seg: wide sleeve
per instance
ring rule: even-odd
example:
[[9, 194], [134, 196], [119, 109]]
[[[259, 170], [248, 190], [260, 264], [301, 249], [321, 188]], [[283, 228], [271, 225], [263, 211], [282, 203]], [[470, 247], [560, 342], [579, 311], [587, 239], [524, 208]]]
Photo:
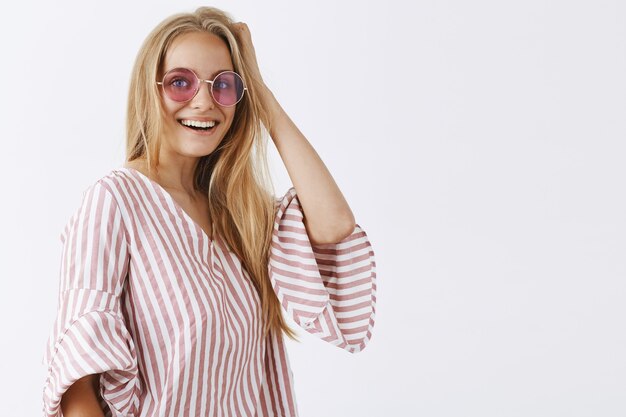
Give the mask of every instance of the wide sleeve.
[[306, 231], [303, 212], [297, 197], [295, 189], [291, 188], [279, 202], [275, 219], [270, 252], [269, 273], [274, 290], [285, 312], [302, 328], [323, 340], [353, 353], [361, 351], [370, 340], [375, 319], [376, 289], [376, 278], [374, 254], [366, 233], [358, 224], [351, 234], [337, 244], [312, 245]]
[[43, 391], [43, 413], [49, 417], [62, 417], [60, 402], [62, 396], [75, 381], [89, 374], [100, 374], [100, 403], [106, 415], [130, 417], [135, 415], [138, 405], [139, 381], [135, 345], [125, 323], [120, 304], [120, 299], [128, 267], [129, 257], [126, 232], [120, 210], [111, 192], [100, 180], [86, 190], [80, 207], [69, 220], [61, 235], [62, 249], [57, 317], [49, 337], [43, 360], [47, 367], [47, 375]]

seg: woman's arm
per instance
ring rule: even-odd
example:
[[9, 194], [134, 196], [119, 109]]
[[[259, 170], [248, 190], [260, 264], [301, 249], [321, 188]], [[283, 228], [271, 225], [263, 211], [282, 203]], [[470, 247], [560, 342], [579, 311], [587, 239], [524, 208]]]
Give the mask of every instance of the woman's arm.
[[[270, 135], [283, 161], [295, 188], [305, 216], [304, 221], [309, 238], [313, 244], [332, 243], [337, 243], [352, 233], [355, 227], [354, 215], [339, 188], [325, 165], [315, 150], [282, 108], [270, 90], [264, 84], [260, 94], [262, 105], [269, 113]], [[238, 23], [234, 25], [242, 46], [242, 51], [244, 58], [258, 79], [262, 80], [258, 67], [249, 29], [245, 23]]]
[[104, 417], [104, 414], [100, 406], [97, 394], [100, 374], [92, 374], [84, 377], [76, 381], [63, 395], [61, 401], [61, 407], [64, 417]]
[[264, 100], [266, 108], [271, 108], [271, 125], [270, 135], [284, 163], [295, 188], [305, 216], [304, 221], [308, 235], [312, 243], [337, 243], [352, 233], [355, 227], [355, 221], [352, 211], [329, 171], [313, 147], [289, 117], [268, 89]]

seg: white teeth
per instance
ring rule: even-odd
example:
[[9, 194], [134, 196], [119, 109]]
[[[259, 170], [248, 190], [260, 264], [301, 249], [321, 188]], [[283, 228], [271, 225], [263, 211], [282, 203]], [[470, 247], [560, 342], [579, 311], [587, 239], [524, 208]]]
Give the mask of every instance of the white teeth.
[[185, 125], [186, 126], [190, 126], [202, 128], [207, 128], [212, 127], [215, 125], [215, 121], [210, 121], [204, 122], [192, 120], [181, 120], [181, 124]]

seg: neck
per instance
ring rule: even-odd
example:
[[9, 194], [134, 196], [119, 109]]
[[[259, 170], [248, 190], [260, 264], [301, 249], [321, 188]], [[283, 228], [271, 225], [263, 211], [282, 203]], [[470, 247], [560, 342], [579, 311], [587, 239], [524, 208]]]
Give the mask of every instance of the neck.
[[183, 158], [176, 161], [161, 157], [158, 166], [150, 172], [148, 168], [147, 160], [143, 158], [137, 159], [126, 163], [125, 166], [136, 169], [155, 181], [167, 190], [185, 194], [193, 199], [198, 197], [199, 193], [194, 187], [194, 176], [199, 158]]

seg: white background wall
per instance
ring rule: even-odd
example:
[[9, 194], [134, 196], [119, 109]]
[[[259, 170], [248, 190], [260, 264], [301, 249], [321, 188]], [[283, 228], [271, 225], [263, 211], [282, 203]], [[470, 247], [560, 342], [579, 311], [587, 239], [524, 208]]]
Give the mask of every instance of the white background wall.
[[[212, 3], [249, 24], [264, 77], [276, 96], [328, 165], [375, 249], [378, 277], [377, 323], [371, 344], [361, 353], [352, 355], [303, 334], [303, 344], [289, 344], [301, 416], [626, 416], [626, 192], [626, 4], [618, 0], [441, 1], [389, 2], [216, 1]], [[139, 1], [111, 2], [83, 0], [54, 2], [39, 1], [0, 6], [0, 179], [1, 183], [0, 396], [0, 416], [39, 416], [45, 367], [40, 362], [55, 313], [61, 245], [58, 236], [89, 185], [123, 163], [125, 106], [130, 69], [142, 40], [157, 23], [172, 13], [192, 10], [200, 4], [187, 1]], [[278, 192], [283, 193], [291, 184], [276, 152], [271, 153]]]

